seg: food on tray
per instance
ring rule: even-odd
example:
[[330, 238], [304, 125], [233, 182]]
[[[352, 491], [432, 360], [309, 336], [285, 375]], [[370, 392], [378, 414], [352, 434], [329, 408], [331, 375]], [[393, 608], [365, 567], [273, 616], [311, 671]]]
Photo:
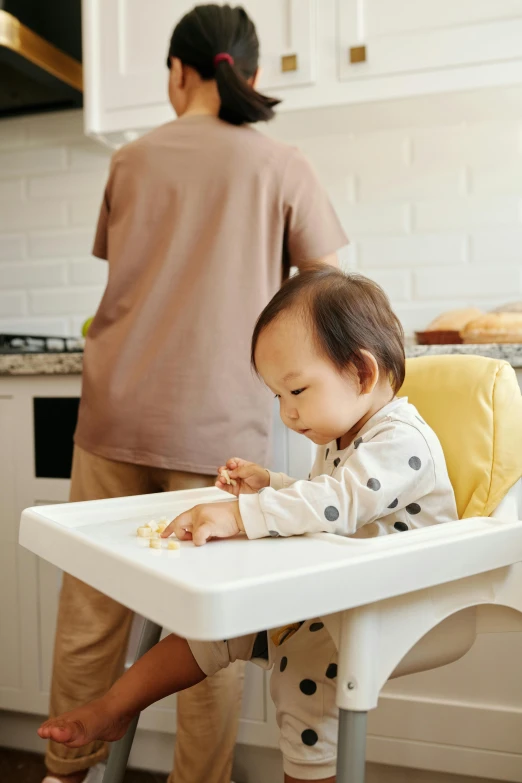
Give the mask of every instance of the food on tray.
[[162, 517], [159, 521], [152, 520], [145, 525], [138, 527], [137, 534], [141, 546], [147, 546], [147, 538], [149, 548], [157, 550], [166, 549], [171, 552], [180, 550], [180, 546], [179, 542], [173, 539], [163, 540], [160, 535], [165, 530], [168, 525], [168, 521], [166, 517]]
[[522, 312], [518, 313], [508, 312], [494, 312], [483, 315], [467, 324], [462, 333], [463, 342], [470, 344], [476, 343], [480, 344], [491, 343], [522, 343]]
[[425, 331], [456, 331], [460, 332], [469, 322], [481, 316], [483, 312], [477, 308], [465, 308], [452, 310], [442, 314], [435, 319], [426, 327]]

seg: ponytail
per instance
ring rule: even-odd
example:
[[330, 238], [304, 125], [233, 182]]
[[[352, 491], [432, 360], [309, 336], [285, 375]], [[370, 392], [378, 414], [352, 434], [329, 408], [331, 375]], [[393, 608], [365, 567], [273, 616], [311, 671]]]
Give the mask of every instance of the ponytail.
[[254, 24], [242, 7], [203, 5], [196, 7], [183, 17], [173, 32], [169, 49], [168, 66], [172, 57], [178, 57], [184, 65], [194, 68], [204, 80], [216, 79], [221, 105], [219, 116], [223, 120], [235, 125], [271, 120], [274, 116], [274, 108], [280, 101], [257, 92], [248, 82], [257, 73], [259, 58], [259, 42]]

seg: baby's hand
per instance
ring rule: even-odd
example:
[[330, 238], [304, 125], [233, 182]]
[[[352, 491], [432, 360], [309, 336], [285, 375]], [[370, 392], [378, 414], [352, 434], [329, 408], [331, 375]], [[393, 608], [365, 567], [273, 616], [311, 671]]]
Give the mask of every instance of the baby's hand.
[[[220, 489], [224, 490], [236, 496], [240, 494], [252, 494], [256, 493], [261, 489], [270, 485], [270, 476], [268, 470], [252, 462], [249, 462], [239, 458], [233, 458], [228, 461], [226, 465], [220, 467], [218, 471], [218, 477], [215, 485]], [[228, 483], [226, 479], [227, 475], [232, 483]]]
[[196, 546], [204, 545], [210, 538], [227, 538], [232, 537], [244, 531], [238, 501], [230, 501], [199, 505], [180, 515], [171, 522], [161, 535], [163, 539], [174, 533], [181, 540], [192, 540]]

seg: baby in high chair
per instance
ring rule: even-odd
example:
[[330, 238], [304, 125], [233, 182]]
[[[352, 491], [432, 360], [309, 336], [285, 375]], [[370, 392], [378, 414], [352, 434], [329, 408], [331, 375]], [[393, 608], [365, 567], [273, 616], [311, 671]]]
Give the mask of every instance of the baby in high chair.
[[[408, 399], [396, 397], [404, 379], [405, 365], [402, 328], [381, 288], [368, 279], [321, 266], [291, 278], [268, 304], [257, 322], [252, 339], [252, 365], [280, 402], [281, 418], [286, 426], [308, 438], [319, 447], [309, 480], [297, 480], [238, 458], [230, 459], [220, 470], [217, 486], [235, 496], [231, 501], [198, 506], [175, 519], [161, 535], [190, 539], [199, 547], [212, 538], [227, 538], [243, 532], [251, 539], [323, 532], [360, 538], [407, 532], [412, 529], [457, 519], [456, 505], [440, 442]], [[272, 669], [271, 692], [276, 705], [286, 781], [334, 781], [338, 714], [335, 702], [338, 651], [320, 617], [286, 627], [219, 642], [193, 642], [170, 634], [131, 667], [102, 698], [62, 716], [45, 721], [38, 735], [76, 748], [97, 739], [113, 741], [122, 736], [132, 718], [145, 707], [167, 695], [188, 688], [240, 658]], [[235, 483], [227, 483], [224, 469]]]

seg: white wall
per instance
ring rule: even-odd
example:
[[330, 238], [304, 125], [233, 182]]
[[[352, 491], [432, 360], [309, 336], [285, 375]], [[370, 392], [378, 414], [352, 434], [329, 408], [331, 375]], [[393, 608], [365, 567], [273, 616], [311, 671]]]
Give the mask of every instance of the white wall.
[[[522, 87], [499, 90], [484, 90], [461, 95], [427, 97], [359, 106], [282, 114], [268, 132], [301, 147], [313, 161], [353, 241], [345, 260], [348, 266], [374, 278], [386, 289], [408, 332], [422, 327], [442, 310], [472, 304], [485, 308], [522, 297], [521, 280], [522, 244]], [[0, 331], [20, 330], [52, 334], [77, 333], [83, 320], [94, 312], [105, 282], [105, 263], [88, 258], [110, 153], [83, 137], [79, 112], [0, 121]]]

